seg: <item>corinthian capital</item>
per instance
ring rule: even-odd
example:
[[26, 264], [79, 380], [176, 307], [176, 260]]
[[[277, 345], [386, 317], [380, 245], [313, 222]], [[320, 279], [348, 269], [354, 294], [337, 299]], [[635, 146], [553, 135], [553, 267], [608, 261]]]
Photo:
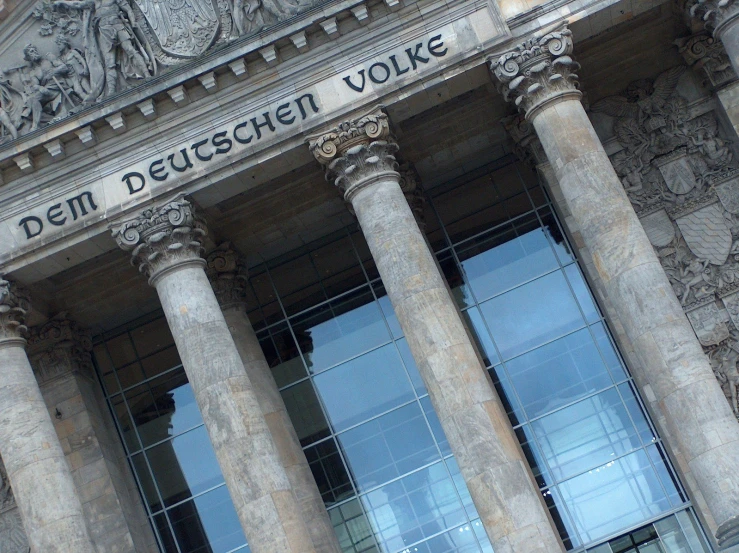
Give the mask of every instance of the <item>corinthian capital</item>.
[[388, 117], [380, 107], [375, 107], [370, 113], [354, 119], [342, 122], [336, 128], [308, 137], [309, 148], [319, 162], [327, 167], [327, 179], [335, 179], [335, 183], [343, 192], [347, 200], [367, 178], [389, 172], [395, 172], [397, 165], [394, 155], [399, 149], [390, 132]]
[[207, 274], [217, 299], [222, 309], [246, 306], [247, 300], [246, 289], [247, 291], [248, 271], [245, 259], [233, 247], [229, 241], [221, 244], [207, 256]]
[[93, 365], [91, 356], [92, 344], [90, 333], [75, 322], [65, 318], [63, 314], [38, 327], [31, 328], [28, 343], [28, 355], [39, 383], [47, 382], [55, 377], [75, 371], [80, 371], [89, 376], [93, 374]]
[[206, 224], [189, 201], [180, 196], [168, 202], [145, 210], [137, 217], [123, 223], [112, 231], [113, 236], [123, 250], [132, 252], [132, 264], [148, 276], [151, 284], [164, 271], [181, 265], [196, 262], [204, 263], [201, 257], [203, 249], [202, 240], [207, 234]]
[[498, 81], [499, 89], [507, 101], [513, 101], [520, 110], [525, 113], [527, 118], [531, 118], [536, 110], [546, 104], [563, 97], [582, 96], [578, 89], [578, 77], [574, 72], [581, 66], [570, 57], [573, 50], [572, 33], [568, 28], [564, 27], [545, 35], [529, 39], [514, 49], [498, 57], [488, 58], [490, 68]]
[[736, 19], [739, 15], [739, 3], [735, 0], [687, 0], [685, 3], [685, 8], [690, 16], [703, 22], [707, 30], [713, 33], [714, 37], [720, 40], [721, 34], [728, 24]]
[[0, 342], [7, 340], [22, 340], [27, 328], [25, 325], [25, 318], [27, 313], [30, 309], [30, 300], [28, 292], [22, 287], [16, 283], [7, 281], [0, 277]]

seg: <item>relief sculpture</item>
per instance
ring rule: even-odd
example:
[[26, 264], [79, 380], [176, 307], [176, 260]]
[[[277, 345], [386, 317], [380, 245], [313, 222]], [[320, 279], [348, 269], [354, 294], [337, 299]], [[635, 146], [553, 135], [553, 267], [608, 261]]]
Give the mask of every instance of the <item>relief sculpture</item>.
[[694, 330], [735, 413], [739, 417], [739, 212], [739, 171], [729, 142], [719, 136], [718, 120], [713, 112], [692, 116], [687, 100], [680, 95], [678, 82], [688, 68], [676, 67], [663, 72], [653, 80], [636, 80], [620, 95], [601, 100], [591, 107], [592, 112], [605, 114], [613, 118], [613, 133], [622, 149], [611, 156], [611, 160]]
[[[98, 102], [137, 86], [177, 65], [193, 60], [217, 44], [253, 34], [294, 16], [317, 4], [319, 0], [40, 0], [30, 14], [39, 42], [12, 45], [9, 51], [0, 54], [0, 144], [9, 141], [73, 114], [82, 107]], [[7, 64], [5, 58], [23, 60]]]

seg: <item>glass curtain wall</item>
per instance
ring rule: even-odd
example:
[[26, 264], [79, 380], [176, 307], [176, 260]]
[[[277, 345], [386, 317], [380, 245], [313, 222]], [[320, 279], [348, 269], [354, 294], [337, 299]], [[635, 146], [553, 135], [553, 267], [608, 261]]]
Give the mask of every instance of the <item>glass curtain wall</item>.
[[[534, 177], [512, 164], [486, 168], [430, 191], [425, 207], [426, 233], [455, 298], [471, 330], [567, 549], [597, 553], [702, 553], [710, 551], [613, 343], [544, 193]], [[352, 228], [251, 270], [250, 315], [345, 553], [487, 553], [492, 551], [362, 236], [356, 228]], [[94, 350], [105, 389], [164, 551], [190, 552], [247, 550], [190, 390], [162, 318], [129, 331], [105, 337]]]

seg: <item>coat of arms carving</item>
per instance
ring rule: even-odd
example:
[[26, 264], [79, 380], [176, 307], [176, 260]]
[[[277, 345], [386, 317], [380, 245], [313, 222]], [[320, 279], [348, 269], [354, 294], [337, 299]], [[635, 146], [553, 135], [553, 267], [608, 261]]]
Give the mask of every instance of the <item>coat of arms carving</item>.
[[652, 245], [656, 247], [663, 247], [669, 245], [675, 237], [675, 230], [672, 222], [664, 209], [661, 209], [640, 218], [643, 227]]
[[681, 217], [676, 220], [678, 226], [686, 243], [694, 255], [698, 258], [708, 260], [711, 264], [720, 266], [726, 262], [732, 247], [732, 233], [724, 217], [721, 209], [717, 203], [713, 203]]
[[728, 327], [721, 319], [721, 315], [714, 301], [710, 302], [692, 310], [687, 313], [688, 318], [700, 342], [704, 346], [711, 346], [719, 344], [730, 336]]

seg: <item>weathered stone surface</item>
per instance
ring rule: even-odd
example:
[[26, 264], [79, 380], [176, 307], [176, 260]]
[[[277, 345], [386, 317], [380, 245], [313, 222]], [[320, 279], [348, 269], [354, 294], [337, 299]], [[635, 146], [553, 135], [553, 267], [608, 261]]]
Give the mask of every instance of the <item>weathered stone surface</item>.
[[304, 523], [308, 530], [317, 553], [340, 553], [341, 549], [321, 496], [278, 388], [255, 333], [247, 316], [244, 288], [248, 277], [245, 261], [227, 242], [207, 256], [208, 275], [222, 310], [227, 325], [252, 385], [260, 408], [276, 447], [278, 455], [288, 479]]
[[[606, 292], [641, 362], [631, 368], [641, 388], [648, 383], [665, 412], [669, 433], [677, 442], [674, 446], [685, 458], [718, 525], [717, 538], [721, 546], [728, 547], [737, 543], [731, 533], [734, 518], [739, 512], [739, 482], [728, 474], [739, 461], [739, 425], [727, 405], [711, 368], [644, 230], [641, 225], [580, 101], [565, 90], [548, 96], [546, 102], [527, 107], [527, 111], [558, 180], [567, 206], [578, 226]], [[556, 56], [540, 51], [538, 62], [554, 71]], [[653, 118], [660, 114], [655, 108], [647, 112]], [[650, 104], [643, 101], [638, 108], [643, 109]], [[660, 97], [651, 97], [648, 102], [658, 102]], [[665, 78], [674, 79], [677, 71]]]
[[54, 425], [72, 472], [92, 540], [98, 553], [146, 553], [154, 539], [139, 496], [130, 492], [133, 485], [115, 487], [116, 475], [132, 483], [132, 477], [95, 375], [91, 357], [92, 341], [88, 332], [63, 316], [57, 316], [39, 328], [32, 328], [30, 332], [28, 354], [49, 412], [57, 413]]
[[72, 551], [83, 553], [95, 553], [85, 522], [83, 511], [63, 452], [25, 351], [25, 341], [21, 336], [25, 328], [24, 318], [29, 306], [27, 296], [16, 289], [16, 285], [0, 279], [0, 372], [4, 382], [0, 389], [0, 450], [21, 516], [31, 550], [36, 551], [66, 553]]
[[377, 108], [371, 113], [340, 125], [335, 129], [310, 137], [310, 147], [317, 159], [328, 164], [328, 171], [353, 207], [405, 336], [485, 528], [495, 550], [524, 553], [564, 551], [537, 490], [498, 397], [473, 345], [401, 188], [393, 154], [397, 151], [385, 114]]
[[255, 392], [205, 272], [205, 260], [200, 257], [202, 237], [206, 234], [205, 225], [189, 201], [178, 198], [146, 211], [139, 217], [124, 223], [112, 233], [124, 249], [133, 251], [133, 262], [145, 272], [156, 289], [186, 373], [192, 388], [227, 486], [251, 549], [255, 553], [309, 553], [315, 550], [269, 429], [260, 408]]

